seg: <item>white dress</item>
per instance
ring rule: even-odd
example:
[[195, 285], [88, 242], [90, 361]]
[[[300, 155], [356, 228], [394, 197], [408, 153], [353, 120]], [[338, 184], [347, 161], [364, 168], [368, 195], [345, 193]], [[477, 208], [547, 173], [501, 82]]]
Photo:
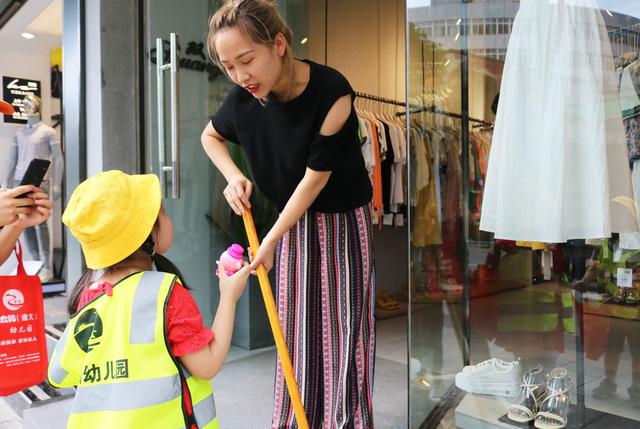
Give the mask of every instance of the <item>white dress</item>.
[[572, 239], [609, 237], [612, 232], [637, 231], [636, 213], [631, 185], [625, 135], [621, 114], [617, 81], [608, 34], [596, 0], [522, 0], [508, 47], [483, 199], [480, 228], [495, 233], [495, 238], [556, 243]]

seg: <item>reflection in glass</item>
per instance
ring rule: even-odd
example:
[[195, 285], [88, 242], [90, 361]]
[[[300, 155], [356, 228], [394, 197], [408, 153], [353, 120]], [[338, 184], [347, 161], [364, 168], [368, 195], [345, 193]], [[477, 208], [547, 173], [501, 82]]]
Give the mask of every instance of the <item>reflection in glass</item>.
[[[640, 324], [640, 237], [637, 215], [640, 199], [640, 37], [640, 4], [607, 0], [492, 0], [478, 1], [434, 0], [407, 10], [409, 51], [408, 81], [411, 164], [409, 181], [413, 202], [411, 210], [410, 412], [412, 428], [439, 423], [466, 428], [529, 422], [540, 427], [599, 427], [603, 424], [638, 425], [640, 415]], [[509, 362], [519, 360], [523, 370], [521, 391], [517, 400], [468, 393], [455, 388], [453, 379], [468, 366], [494, 358]]]

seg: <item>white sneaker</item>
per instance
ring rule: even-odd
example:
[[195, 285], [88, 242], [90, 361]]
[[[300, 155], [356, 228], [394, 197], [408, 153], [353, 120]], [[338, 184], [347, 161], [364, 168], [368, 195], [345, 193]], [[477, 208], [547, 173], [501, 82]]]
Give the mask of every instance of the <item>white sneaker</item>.
[[496, 358], [492, 358], [473, 366], [465, 366], [462, 371], [456, 374], [455, 381], [456, 386], [462, 390], [470, 393], [481, 394], [513, 398], [518, 394], [520, 386], [521, 368], [519, 360], [508, 362]]

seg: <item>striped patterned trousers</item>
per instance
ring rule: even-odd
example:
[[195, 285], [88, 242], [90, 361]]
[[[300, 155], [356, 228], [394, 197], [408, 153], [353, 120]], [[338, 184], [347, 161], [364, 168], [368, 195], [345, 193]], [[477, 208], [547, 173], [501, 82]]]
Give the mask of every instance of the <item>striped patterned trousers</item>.
[[[311, 429], [362, 428], [373, 428], [372, 398], [375, 357], [375, 323], [374, 318], [375, 288], [375, 275], [371, 220], [371, 206], [367, 205], [346, 213], [306, 213], [282, 238], [276, 247], [276, 299], [280, 319], [309, 423]], [[278, 360], [275, 381], [275, 395], [272, 428], [298, 428], [293, 411], [281, 366]]]

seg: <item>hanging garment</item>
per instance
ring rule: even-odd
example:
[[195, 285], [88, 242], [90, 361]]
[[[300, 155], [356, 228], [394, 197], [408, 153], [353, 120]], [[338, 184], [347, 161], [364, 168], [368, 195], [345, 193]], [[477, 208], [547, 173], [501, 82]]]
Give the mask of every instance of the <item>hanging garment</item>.
[[620, 86], [620, 91], [621, 107], [625, 130], [629, 159], [634, 160], [640, 158], [640, 99], [638, 95], [640, 92], [640, 61], [635, 61], [626, 67], [622, 72]]
[[[415, 186], [412, 186], [412, 194], [414, 191], [417, 195], [411, 197], [412, 205], [417, 205], [418, 201], [417, 193], [419, 192], [429, 184], [430, 180], [433, 180], [432, 173], [429, 168], [432, 168], [431, 150], [426, 147], [430, 145], [427, 136], [422, 134], [418, 129], [412, 128], [412, 135], [413, 137], [411, 142], [414, 149], [412, 159], [415, 163], [415, 168], [411, 168], [411, 173], [415, 175]], [[430, 156], [426, 156], [428, 152]]]
[[381, 159], [382, 189], [383, 194], [384, 214], [391, 214], [391, 196], [392, 174], [392, 168], [395, 161], [394, 152], [392, 148], [390, 129], [388, 124], [378, 121], [379, 136], [379, 140], [386, 143], [385, 157]]
[[373, 201], [373, 205], [375, 212], [375, 217], [380, 226], [382, 225], [382, 214], [383, 204], [382, 185], [381, 162], [377, 127], [375, 121], [369, 119], [368, 123], [372, 133], [371, 135], [373, 143], [372, 142], [374, 153], [374, 166], [373, 181], [374, 179], [373, 188], [374, 192]]
[[[635, 203], [636, 210], [640, 210], [640, 159], [634, 159], [632, 166], [632, 185]], [[620, 247], [623, 249], [627, 249], [640, 250], [640, 232], [620, 233]]]
[[442, 189], [442, 179], [440, 174], [442, 161], [441, 160], [441, 155], [442, 151], [440, 149], [443, 136], [440, 132], [433, 130], [429, 130], [429, 142], [432, 154], [433, 169], [435, 176], [434, 178], [435, 182], [436, 196], [436, 206], [439, 226], [442, 226], [442, 194], [440, 190]]
[[595, 0], [522, 0], [515, 20], [507, 52], [483, 202], [480, 229], [496, 233], [494, 237], [522, 241], [563, 242], [571, 239], [608, 237], [613, 232], [628, 232], [637, 230], [624, 132], [611, 49], [606, 27]]
[[395, 161], [392, 170], [393, 178], [391, 191], [391, 201], [392, 211], [397, 213], [400, 212], [400, 206], [405, 204], [403, 179], [407, 161], [406, 154], [406, 145], [405, 130], [397, 124], [390, 124], [396, 131], [396, 138], [394, 146], [395, 156]]
[[[417, 201], [417, 205], [415, 211], [415, 221], [412, 222], [413, 228], [413, 245], [417, 247], [422, 247], [430, 245], [438, 245], [442, 244], [440, 225], [438, 221], [438, 209], [436, 195], [436, 183], [435, 178], [438, 174], [433, 171], [434, 166], [432, 153], [428, 135], [417, 133], [421, 140], [417, 140], [413, 143], [416, 148], [415, 153], [420, 156], [417, 164], [418, 172], [416, 173]], [[420, 172], [423, 168], [426, 171]]]
[[361, 150], [367, 171], [368, 171], [369, 177], [373, 185], [373, 173], [375, 165], [375, 156], [373, 150], [373, 140], [370, 131], [367, 127], [366, 121], [358, 115], [359, 132], [358, 130], [361, 141]]
[[463, 274], [460, 264], [461, 248], [458, 244], [464, 240], [462, 233], [462, 188], [461, 183], [463, 179], [460, 152], [460, 142], [455, 134], [446, 134], [444, 141], [447, 158], [447, 164], [444, 189], [443, 214], [443, 223], [442, 232], [443, 238], [441, 263], [442, 271], [447, 283], [461, 285], [463, 281]]

